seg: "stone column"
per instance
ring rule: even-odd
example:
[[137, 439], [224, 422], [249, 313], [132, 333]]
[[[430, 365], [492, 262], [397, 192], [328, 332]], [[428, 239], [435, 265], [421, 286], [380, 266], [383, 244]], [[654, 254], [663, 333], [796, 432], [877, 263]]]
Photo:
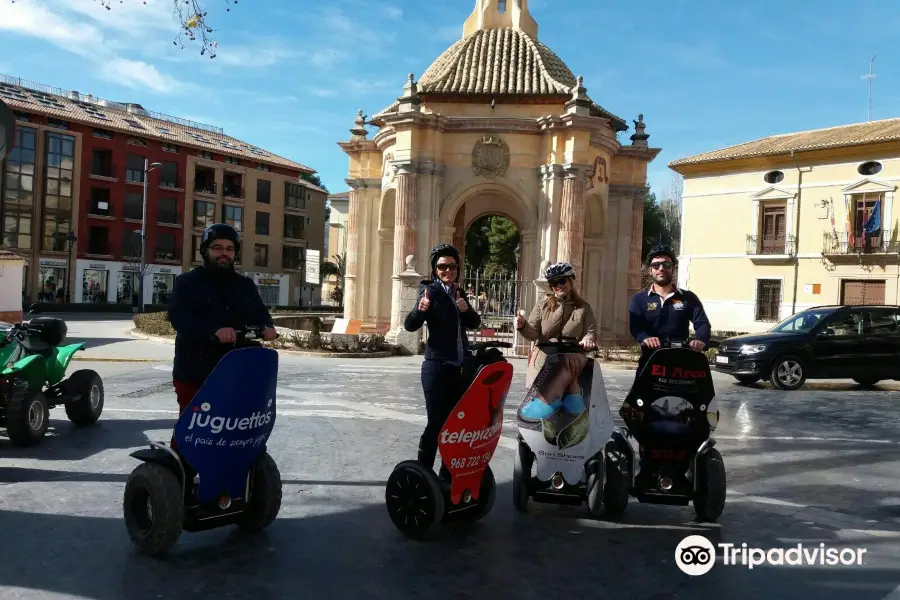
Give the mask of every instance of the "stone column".
[[398, 165], [397, 188], [395, 207], [394, 238], [393, 274], [391, 324], [391, 332], [403, 327], [402, 323], [405, 315], [401, 307], [401, 284], [400, 275], [405, 269], [405, 257], [416, 254], [417, 238], [416, 230], [418, 197], [417, 190], [418, 181], [416, 172], [407, 165]]
[[[636, 192], [633, 199], [631, 227], [631, 238], [629, 260], [628, 283], [628, 294], [629, 298], [640, 290], [641, 286], [642, 264], [642, 255], [641, 257], [642, 245], [644, 202], [640, 201], [639, 194], [642, 192]], [[628, 313], [626, 313], [626, 323], [628, 318]]]
[[[412, 254], [405, 258], [405, 269], [393, 278], [399, 282], [398, 309], [404, 320], [405, 316], [417, 305], [419, 283], [422, 277], [416, 270], [415, 258]], [[386, 337], [386, 341], [395, 346], [405, 355], [418, 354], [422, 331], [414, 332], [405, 331], [402, 326], [392, 329]]]
[[351, 319], [364, 317], [359, 315], [357, 310], [358, 304], [357, 283], [358, 273], [359, 237], [359, 228], [361, 208], [361, 197], [362, 191], [355, 187], [350, 190], [349, 199], [347, 229], [347, 242], [344, 290], [344, 318]]
[[560, 210], [560, 220], [557, 258], [557, 262], [568, 262], [573, 265], [577, 274], [581, 273], [583, 258], [583, 244], [586, 215], [585, 198], [586, 181], [584, 176], [580, 171], [570, 170], [563, 182], [562, 196]]

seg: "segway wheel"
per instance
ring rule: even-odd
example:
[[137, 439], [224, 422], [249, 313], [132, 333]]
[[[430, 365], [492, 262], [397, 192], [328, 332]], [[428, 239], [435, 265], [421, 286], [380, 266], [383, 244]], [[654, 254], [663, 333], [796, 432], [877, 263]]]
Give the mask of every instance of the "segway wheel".
[[698, 522], [716, 522], [723, 512], [726, 499], [726, 476], [724, 462], [720, 453], [713, 448], [697, 457], [697, 468], [698, 488], [693, 503]]
[[282, 483], [280, 473], [275, 462], [267, 452], [263, 452], [256, 460], [250, 474], [250, 494], [247, 506], [236, 522], [238, 526], [242, 531], [253, 533], [261, 531], [270, 525], [276, 518], [282, 502]]
[[605, 515], [616, 516], [623, 514], [627, 508], [631, 490], [631, 476], [627, 456], [612, 443], [607, 450], [605, 461], [606, 482], [603, 488], [603, 504]]
[[428, 539], [436, 533], [443, 519], [445, 510], [445, 499], [441, 484], [434, 472], [415, 461], [404, 461], [397, 465], [388, 479], [385, 494], [386, 507], [393, 524], [407, 537], [420, 540]]
[[603, 470], [600, 466], [600, 459], [595, 459], [593, 463], [589, 468], [588, 476], [586, 482], [586, 501], [589, 513], [592, 517], [597, 518], [602, 516], [604, 512], [603, 499], [604, 488], [603, 483]]
[[182, 531], [184, 512], [184, 499], [181, 485], [178, 478], [169, 468], [157, 463], [143, 463], [134, 470], [127, 480], [124, 495], [124, 519], [129, 536], [136, 547], [142, 551], [153, 556], [165, 555], [178, 540]]
[[493, 507], [496, 495], [496, 482], [490, 466], [487, 466], [482, 476], [477, 507], [473, 509], [469, 512], [470, 517], [473, 522], [481, 519], [489, 513]]
[[521, 512], [525, 512], [531, 495], [530, 490], [531, 470], [533, 461], [533, 457], [529, 447], [520, 439], [518, 441], [517, 450], [514, 457], [513, 490], [513, 503], [515, 508]]

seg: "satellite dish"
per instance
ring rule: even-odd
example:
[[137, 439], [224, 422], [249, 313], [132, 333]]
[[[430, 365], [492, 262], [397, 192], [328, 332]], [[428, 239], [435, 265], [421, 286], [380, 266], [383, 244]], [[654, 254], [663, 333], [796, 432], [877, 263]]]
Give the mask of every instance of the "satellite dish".
[[0, 163], [4, 160], [14, 144], [15, 122], [14, 114], [4, 102], [0, 99]]

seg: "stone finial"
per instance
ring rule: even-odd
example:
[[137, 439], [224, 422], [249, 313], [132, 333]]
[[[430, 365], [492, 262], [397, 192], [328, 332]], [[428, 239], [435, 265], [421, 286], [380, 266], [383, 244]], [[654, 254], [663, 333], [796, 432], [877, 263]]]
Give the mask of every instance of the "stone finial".
[[405, 261], [406, 271], [410, 272], [414, 272], [416, 267], [416, 260], [415, 255], [410, 255], [406, 256]]
[[567, 114], [576, 114], [588, 116], [590, 115], [591, 102], [586, 93], [586, 89], [583, 85], [584, 80], [582, 76], [578, 76], [575, 85], [572, 89], [572, 97], [566, 104]]
[[400, 113], [412, 111], [417, 112], [420, 110], [421, 99], [419, 98], [417, 86], [413, 73], [409, 73], [407, 81], [404, 86], [403, 91], [403, 95], [398, 99], [399, 103], [398, 112]]
[[650, 135], [645, 133], [646, 126], [643, 120], [645, 115], [639, 113], [638, 120], [633, 120], [636, 133], [629, 137], [632, 141], [632, 146], [639, 147], [648, 147], [647, 141]]
[[351, 140], [357, 141], [366, 139], [368, 133], [365, 127], [366, 120], [362, 109], [359, 109], [356, 117], [354, 121], [354, 126], [350, 131], [352, 135]]

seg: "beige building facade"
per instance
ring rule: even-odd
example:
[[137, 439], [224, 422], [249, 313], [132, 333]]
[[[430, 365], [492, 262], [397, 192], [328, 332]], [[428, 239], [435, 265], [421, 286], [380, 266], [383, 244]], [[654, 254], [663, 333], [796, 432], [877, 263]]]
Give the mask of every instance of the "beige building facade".
[[[326, 239], [327, 252], [322, 258], [322, 262], [335, 262], [335, 256], [346, 256], [348, 243], [347, 232], [347, 225], [349, 213], [349, 192], [343, 192], [338, 194], [329, 195], [327, 199], [331, 210], [329, 219], [326, 223], [327, 230]], [[330, 298], [332, 292], [343, 284], [336, 275], [322, 278], [322, 304], [336, 305], [339, 304]]]
[[236, 228], [241, 235], [242, 247], [237, 268], [255, 281], [266, 304], [275, 306], [298, 305], [307, 306], [321, 304], [321, 282], [308, 282], [306, 275], [307, 251], [323, 249], [326, 191], [298, 177], [274, 171], [251, 168], [202, 156], [188, 156], [186, 169], [189, 200], [185, 206], [182, 267], [185, 272], [201, 264], [199, 249], [202, 232], [209, 224], [226, 223]]
[[[640, 287], [641, 241], [647, 165], [661, 150], [648, 147], [643, 119], [639, 116], [629, 145], [618, 139], [628, 128], [625, 121], [599, 106], [562, 60], [538, 40], [538, 26], [528, 10], [527, 0], [477, 0], [475, 9], [462, 28], [462, 37], [430, 66], [417, 82], [411, 73], [398, 100], [367, 120], [360, 111], [348, 141], [339, 143], [349, 157], [349, 204], [345, 317], [363, 319], [367, 326], [396, 332], [402, 325], [399, 275], [406, 267], [406, 256], [414, 255], [416, 272], [429, 277], [429, 250], [439, 242], [454, 243], [463, 253], [466, 230], [479, 217], [498, 214], [510, 218], [520, 229], [519, 273], [529, 280], [538, 279], [542, 262], [569, 261], [576, 267], [580, 292], [593, 305], [602, 338], [627, 338], [628, 297]], [[516, 306], [528, 309], [536, 301], [534, 285], [521, 285]], [[378, 128], [371, 139], [365, 126]]]
[[900, 118], [769, 137], [676, 161], [669, 166], [684, 176], [679, 284], [699, 294], [715, 331], [758, 332], [795, 313], [814, 306], [840, 304], [899, 304], [900, 296], [900, 244], [898, 240], [895, 194], [900, 177]]

